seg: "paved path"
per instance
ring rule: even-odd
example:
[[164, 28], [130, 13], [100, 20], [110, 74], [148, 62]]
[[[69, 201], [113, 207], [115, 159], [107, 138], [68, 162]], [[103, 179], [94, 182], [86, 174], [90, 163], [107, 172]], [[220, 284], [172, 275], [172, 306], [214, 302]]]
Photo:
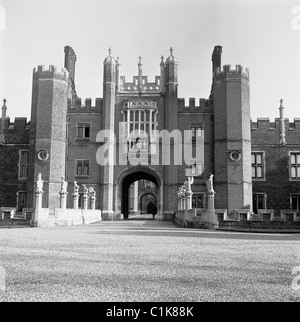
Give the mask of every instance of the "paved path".
[[160, 301], [196, 302], [201, 301], [300, 301], [300, 293], [292, 282], [296, 275], [292, 275], [292, 270], [300, 265], [300, 234], [263, 234], [237, 233], [184, 229], [171, 222], [154, 221], [139, 217], [140, 220], [130, 220], [114, 222], [103, 222], [93, 225], [81, 227], [62, 227], [46, 229], [0, 229], [0, 300], [5, 301]]

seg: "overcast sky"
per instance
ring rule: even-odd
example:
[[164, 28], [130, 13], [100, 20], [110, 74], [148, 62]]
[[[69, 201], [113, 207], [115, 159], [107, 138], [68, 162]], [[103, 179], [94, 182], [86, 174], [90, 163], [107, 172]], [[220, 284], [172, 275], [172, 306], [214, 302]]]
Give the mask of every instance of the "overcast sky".
[[300, 116], [300, 0], [148, 0], [0, 0], [0, 18], [5, 9], [6, 23], [3, 29], [3, 13], [0, 23], [0, 99], [7, 98], [8, 114], [11, 118], [18, 116], [30, 117], [32, 70], [37, 65], [53, 65], [64, 66], [64, 45], [71, 45], [77, 54], [76, 87], [78, 95], [84, 99], [102, 97], [102, 79], [103, 61], [108, 54], [108, 48], [112, 47], [114, 56], [120, 56], [121, 74], [129, 81], [137, 72], [138, 57], [142, 55], [143, 73], [153, 80], [155, 75], [159, 75], [159, 67], [161, 54], [167, 59], [171, 45], [179, 63], [179, 98], [208, 98], [211, 85], [211, 55], [215, 45], [223, 46], [222, 65], [229, 64], [233, 65], [240, 64], [250, 69], [251, 101], [251, 115], [253, 119], [260, 117], [268, 117], [272, 120], [279, 115], [278, 108], [280, 99], [284, 99], [285, 116], [293, 119]]

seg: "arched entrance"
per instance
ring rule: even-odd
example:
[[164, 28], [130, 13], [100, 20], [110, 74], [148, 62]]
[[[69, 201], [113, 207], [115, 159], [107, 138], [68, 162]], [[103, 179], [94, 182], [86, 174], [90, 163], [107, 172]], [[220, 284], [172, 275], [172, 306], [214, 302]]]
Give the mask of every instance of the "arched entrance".
[[142, 192], [139, 196], [139, 209], [141, 210], [141, 214], [152, 214], [154, 209], [153, 210], [154, 206], [157, 210], [157, 198], [156, 194], [150, 191], [145, 191], [147, 192]]
[[129, 215], [129, 189], [132, 184], [137, 181], [142, 180], [147, 180], [154, 183], [157, 187], [158, 190], [156, 204], [157, 202], [157, 213], [159, 214], [162, 210], [162, 202], [163, 198], [162, 197], [163, 189], [161, 189], [162, 183], [161, 179], [158, 173], [153, 169], [148, 167], [139, 166], [133, 167], [125, 170], [118, 176], [117, 185], [117, 192], [116, 209], [120, 209], [120, 211], [123, 215], [124, 219], [128, 219]]

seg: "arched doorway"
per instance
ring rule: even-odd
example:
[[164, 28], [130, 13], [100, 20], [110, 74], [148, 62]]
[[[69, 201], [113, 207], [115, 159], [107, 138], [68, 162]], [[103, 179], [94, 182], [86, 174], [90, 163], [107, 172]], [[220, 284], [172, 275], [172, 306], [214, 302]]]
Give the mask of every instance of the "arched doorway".
[[154, 209], [153, 210], [154, 206], [157, 210], [157, 196], [154, 192], [150, 191], [145, 191], [147, 192], [142, 192], [139, 196], [139, 209], [141, 210], [141, 214], [152, 214]]
[[146, 213], [148, 214], [152, 214], [155, 206], [155, 205], [152, 201], [148, 203], [146, 207]]
[[162, 209], [162, 199], [163, 201], [162, 194], [163, 192], [161, 188], [162, 184], [161, 179], [158, 173], [153, 169], [148, 167], [138, 166], [137, 167], [131, 168], [125, 170], [119, 175], [117, 184], [118, 188], [117, 201], [117, 206], [120, 205], [120, 210], [124, 217], [124, 219], [128, 219], [129, 215], [129, 189], [132, 184], [137, 181], [142, 180], [147, 180], [153, 182], [157, 186], [158, 190], [156, 203], [158, 208], [157, 213], [159, 213]]

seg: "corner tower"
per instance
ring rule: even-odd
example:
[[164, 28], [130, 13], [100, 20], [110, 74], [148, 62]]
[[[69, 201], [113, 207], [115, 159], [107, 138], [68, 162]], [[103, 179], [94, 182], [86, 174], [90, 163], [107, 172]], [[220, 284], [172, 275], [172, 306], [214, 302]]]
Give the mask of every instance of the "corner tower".
[[214, 110], [214, 167], [216, 198], [216, 207], [232, 211], [235, 209], [252, 209], [252, 188], [251, 165], [251, 140], [250, 117], [249, 78], [249, 71], [238, 64], [235, 70], [231, 70], [231, 66], [227, 65], [223, 67], [223, 72], [219, 68], [215, 69], [213, 79], [213, 93], [212, 91]]
[[[32, 102], [31, 115], [30, 142], [30, 162], [31, 166], [29, 176], [31, 186], [28, 190], [33, 194], [36, 189], [36, 179], [39, 172], [41, 173], [44, 181], [43, 208], [48, 208], [53, 209], [59, 207], [59, 195], [61, 179], [65, 174], [66, 136], [66, 123], [68, 100], [69, 72], [65, 69], [61, 69], [51, 66], [47, 69], [43, 66], [39, 66], [33, 72]], [[28, 201], [34, 204], [34, 196], [30, 195]]]

